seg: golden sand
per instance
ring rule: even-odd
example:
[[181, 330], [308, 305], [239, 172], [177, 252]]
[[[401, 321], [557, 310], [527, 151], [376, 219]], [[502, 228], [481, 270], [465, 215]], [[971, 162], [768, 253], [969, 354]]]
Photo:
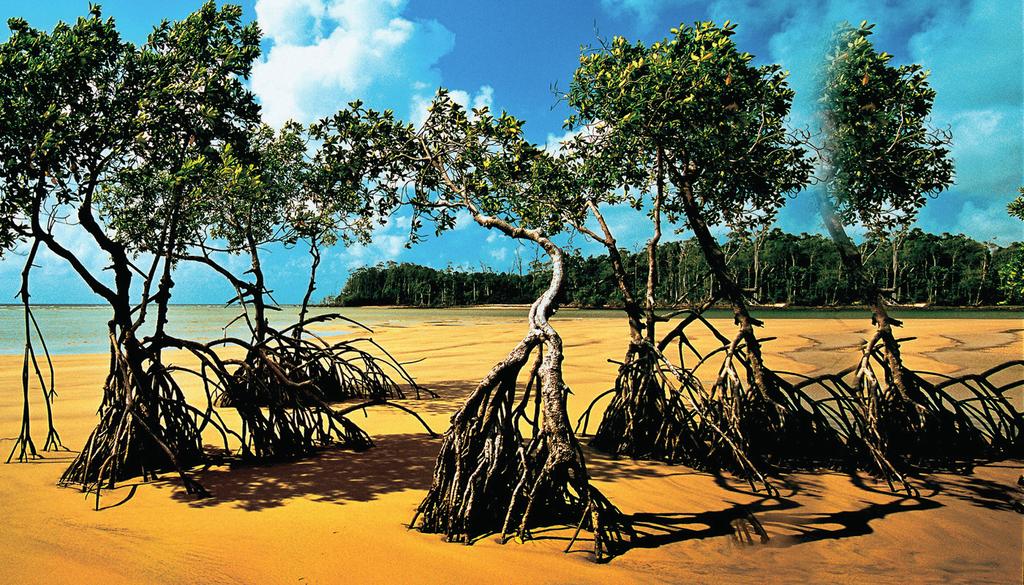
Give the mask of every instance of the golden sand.
[[[566, 530], [538, 531], [534, 541], [501, 545], [488, 536], [469, 548], [405, 528], [428, 485], [439, 441], [428, 439], [409, 416], [384, 408], [354, 419], [374, 436], [377, 446], [364, 454], [335, 450], [309, 460], [271, 466], [237, 468], [215, 467], [197, 474], [214, 497], [193, 501], [174, 479], [147, 484], [128, 482], [104, 495], [99, 513], [80, 492], [54, 486], [72, 454], [47, 454], [46, 459], [28, 464], [0, 465], [0, 583], [497, 583], [872, 582], [1021, 582], [1023, 517], [1009, 509], [1014, 481], [1022, 471], [1020, 461], [980, 467], [971, 476], [931, 475], [917, 479], [923, 498], [916, 500], [895, 495], [866, 475], [802, 474], [785, 477], [780, 500], [765, 500], [739, 484], [679, 466], [614, 460], [588, 449], [588, 463], [596, 485], [625, 513], [635, 514], [642, 535], [634, 547], [605, 565], [593, 564], [586, 542], [564, 555]], [[473, 386], [523, 335], [523, 324], [504, 320], [488, 325], [431, 324], [378, 331], [375, 338], [403, 360], [425, 359], [408, 367], [417, 379], [442, 395], [437, 401], [407, 401], [439, 431]], [[906, 361], [914, 368], [947, 373], [981, 369], [1022, 355], [1022, 323], [1018, 320], [913, 320], [902, 331], [919, 339], [905, 345]], [[775, 368], [808, 374], [853, 366], [858, 341], [868, 333], [866, 320], [780, 319], [769, 322], [762, 335], [779, 337], [765, 345], [767, 363]], [[555, 322], [566, 343], [565, 377], [572, 390], [569, 413], [574, 416], [613, 381], [616, 367], [605, 360], [621, 358], [627, 333], [622, 319], [562, 319]], [[79, 447], [93, 427], [106, 365], [105, 355], [57, 356], [57, 424], [66, 444]], [[0, 448], [6, 458], [20, 423], [20, 356], [0, 356]], [[730, 524], [743, 505], [754, 511], [772, 539], [766, 546], [735, 544]], [[40, 441], [46, 433], [40, 404], [33, 411], [34, 436]]]

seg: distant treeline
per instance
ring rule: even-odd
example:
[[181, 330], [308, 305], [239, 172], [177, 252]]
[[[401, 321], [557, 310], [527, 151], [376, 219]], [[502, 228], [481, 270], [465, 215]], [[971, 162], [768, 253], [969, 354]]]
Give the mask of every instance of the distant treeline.
[[[901, 303], [947, 306], [1022, 304], [1024, 295], [1004, 285], [1001, 269], [1024, 244], [1018, 242], [1005, 247], [979, 242], [963, 235], [935, 235], [916, 229], [891, 238], [866, 240], [861, 246], [865, 259], [866, 273]], [[824, 236], [808, 234], [792, 235], [776, 229], [753, 238], [733, 238], [724, 246], [732, 271], [739, 282], [757, 302], [798, 306], [846, 305], [857, 301], [832, 240]], [[466, 271], [451, 268], [440, 270], [409, 263], [390, 262], [354, 270], [338, 296], [325, 298], [325, 304], [350, 306], [373, 305], [397, 305], [426, 307], [533, 302], [549, 283], [547, 264], [535, 262], [524, 272]], [[696, 240], [660, 244], [657, 249], [658, 285], [656, 299], [663, 306], [699, 303], [708, 297], [714, 283]], [[606, 255], [584, 257], [578, 254], [568, 257], [567, 304], [583, 307], [619, 306], [621, 302]], [[623, 260], [636, 295], [646, 286], [647, 251], [635, 253], [623, 250]]]

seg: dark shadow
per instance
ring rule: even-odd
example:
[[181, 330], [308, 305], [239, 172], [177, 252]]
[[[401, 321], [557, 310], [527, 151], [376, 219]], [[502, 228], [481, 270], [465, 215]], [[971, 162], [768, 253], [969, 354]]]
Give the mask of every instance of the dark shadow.
[[[616, 556], [620, 556], [635, 548], [653, 548], [690, 540], [699, 540], [718, 537], [732, 537], [736, 543], [745, 541], [737, 532], [737, 523], [746, 522], [750, 526], [752, 517], [767, 527], [770, 546], [789, 546], [819, 541], [856, 537], [874, 533], [870, 523], [896, 513], [930, 510], [942, 507], [941, 503], [925, 498], [900, 497], [889, 502], [879, 503], [866, 502], [865, 506], [856, 510], [806, 514], [777, 514], [799, 509], [802, 505], [789, 498], [767, 499], [745, 504], [733, 503], [724, 509], [692, 513], [635, 513], [627, 517], [636, 533], [635, 537], [623, 544]], [[796, 531], [795, 535], [772, 534], [772, 524], [785, 524], [787, 530]]]
[[[124, 486], [128, 491], [126, 495], [116, 503], [99, 507], [98, 510], [101, 511], [119, 507], [119, 506], [123, 505], [132, 499], [135, 495], [140, 484], [132, 484], [128, 486]], [[103, 493], [109, 498], [110, 489]], [[114, 488], [118, 490], [122, 488]]]
[[937, 494], [967, 502], [974, 506], [993, 510], [1010, 511], [1015, 510], [1014, 504], [1016, 494], [1020, 493], [1020, 487], [1012, 483], [1003, 483], [968, 475], [944, 475], [939, 478], [932, 476], [917, 478], [922, 484], [932, 490]]
[[[776, 541], [782, 545], [793, 544], [801, 544], [824, 540], [833, 540], [867, 535], [873, 533], [870, 523], [895, 513], [930, 510], [940, 508], [942, 504], [927, 498], [901, 497], [893, 501], [882, 503], [867, 503], [865, 507], [851, 511], [841, 511], [830, 513], [812, 514], [806, 517], [787, 517], [786, 522], [794, 529], [798, 531], [798, 535], [781, 537]], [[839, 528], [828, 528], [829, 525], [839, 525]]]
[[728, 536], [735, 536], [734, 523], [738, 520], [746, 520], [751, 514], [756, 515], [767, 512], [797, 509], [801, 505], [787, 498], [773, 499], [765, 498], [756, 502], [745, 504], [733, 503], [724, 509], [693, 513], [635, 513], [628, 517], [636, 534], [635, 539], [625, 544], [622, 554], [633, 548], [654, 548], [678, 542]]
[[[66, 448], [58, 451], [38, 451], [37, 458], [21, 461], [12, 458], [10, 462], [4, 463], [6, 457], [0, 457], [0, 465], [9, 465], [13, 466], [26, 465], [47, 465], [60, 463], [61, 464], [67, 465], [80, 453]], [[0, 447], [0, 452], [5, 454], [10, 452]], [[0, 441], [6, 441], [6, 439], [0, 439]]]
[[[421, 433], [413, 434], [383, 435], [374, 438], [375, 447], [363, 452], [340, 449], [329, 449], [314, 457], [293, 462], [265, 465], [250, 465], [238, 464], [199, 471], [193, 475], [212, 496], [198, 500], [179, 489], [172, 496], [195, 507], [230, 505], [250, 511], [255, 511], [282, 506], [290, 499], [308, 497], [320, 501], [342, 504], [351, 501], [370, 501], [383, 494], [412, 489], [426, 490], [430, 485], [434, 463], [441, 443]], [[178, 487], [177, 483], [165, 484]]]

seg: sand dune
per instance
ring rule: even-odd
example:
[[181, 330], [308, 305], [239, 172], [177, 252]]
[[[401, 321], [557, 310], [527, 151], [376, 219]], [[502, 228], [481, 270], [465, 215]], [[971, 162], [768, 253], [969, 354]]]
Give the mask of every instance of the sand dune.
[[[214, 467], [197, 474], [214, 496], [200, 501], [188, 497], [174, 479], [148, 484], [126, 483], [103, 496], [100, 513], [77, 491], [54, 487], [71, 454], [51, 454], [36, 463], [0, 466], [0, 509], [2, 513], [0, 583], [129, 583], [186, 582], [219, 583], [474, 583], [825, 582], [1021, 582], [1023, 518], [1010, 508], [1020, 461], [981, 467], [971, 476], [932, 475], [918, 479], [922, 497], [916, 500], [894, 495], [868, 477], [826, 473], [784, 477], [779, 500], [767, 500], [736, 482], [678, 466], [615, 460], [588, 450], [588, 462], [597, 486], [635, 520], [641, 534], [631, 549], [604, 566], [592, 563], [586, 542], [569, 554], [560, 553], [569, 534], [565, 529], [538, 530], [536, 541], [500, 545], [490, 536], [467, 548], [404, 528], [429, 484], [438, 441], [427, 438], [413, 419], [397, 411], [379, 409], [354, 419], [374, 436], [377, 447], [367, 452], [328, 451], [316, 458], [282, 465], [236, 468]], [[406, 401], [439, 430], [484, 373], [523, 335], [523, 324], [510, 320], [487, 324], [429, 324], [381, 329], [375, 338], [404, 360], [424, 360], [408, 366], [417, 379], [442, 395], [436, 401]], [[945, 373], [981, 369], [1022, 356], [1024, 340], [1020, 320], [913, 320], [903, 329], [918, 339], [905, 345], [907, 363], [916, 368]], [[781, 319], [769, 322], [763, 334], [779, 338], [766, 344], [766, 360], [775, 368], [808, 374], [854, 365], [858, 342], [869, 334], [867, 320]], [[612, 383], [616, 367], [605, 360], [621, 358], [627, 331], [620, 319], [559, 319], [556, 323], [566, 342], [565, 378], [574, 391], [569, 404], [573, 416]], [[80, 446], [93, 426], [106, 366], [105, 356], [57, 356], [57, 424], [67, 445]], [[0, 356], [0, 449], [7, 455], [20, 418], [20, 356]], [[749, 510], [755, 513], [771, 536], [768, 545], [741, 545], [733, 541], [731, 522]], [[42, 408], [34, 410], [35, 436], [42, 438]]]

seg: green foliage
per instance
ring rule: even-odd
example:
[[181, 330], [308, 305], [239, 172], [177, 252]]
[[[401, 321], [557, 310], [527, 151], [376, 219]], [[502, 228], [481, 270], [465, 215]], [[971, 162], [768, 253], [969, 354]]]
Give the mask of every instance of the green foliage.
[[[1024, 248], [1019, 242], [1006, 247], [990, 246], [961, 235], [934, 235], [914, 229], [904, 236], [897, 257], [899, 301], [949, 307], [1024, 303], [1024, 290], [1005, 290], [1005, 272], [1024, 273], [1019, 259]], [[550, 269], [547, 263], [533, 262], [526, 274], [451, 269], [439, 270], [413, 264], [395, 262], [354, 270], [338, 295], [324, 300], [327, 305], [370, 305], [449, 306], [485, 304], [529, 304], [547, 287]], [[788, 234], [776, 229], [766, 233], [760, 248], [761, 275], [754, 274], [754, 243], [750, 238], [735, 237], [725, 245], [733, 278], [761, 302], [805, 306], [851, 305], [862, 301], [849, 286], [839, 254], [829, 237], [810, 234]], [[708, 265], [696, 240], [661, 243], [656, 250], [656, 269], [661, 276], [654, 292], [658, 304], [663, 307], [698, 304], [708, 297], [714, 285]], [[623, 301], [606, 255], [588, 256], [566, 255], [567, 304], [582, 307], [620, 307]], [[868, 240], [861, 245], [868, 257], [864, 274], [882, 287], [893, 281], [892, 240]], [[621, 249], [629, 289], [639, 296], [647, 284], [647, 251], [635, 253]]]
[[0, 47], [0, 211], [0, 244], [6, 249], [28, 236], [33, 218], [43, 230], [51, 217], [60, 216], [59, 206], [77, 204], [129, 158], [134, 134], [134, 115], [143, 84], [139, 64], [132, 47], [121, 40], [112, 20], [103, 20], [97, 6], [73, 24], [60, 23], [49, 33], [31, 28], [23, 19], [10, 19], [11, 36]]
[[[1024, 247], [1016, 243], [1006, 262], [999, 268], [1000, 286], [1002, 291], [1006, 296], [1007, 302], [1011, 304], [1024, 304]], [[1024, 186], [1018, 189], [1019, 195], [1008, 204], [1008, 214], [1024, 221]]]
[[211, 202], [204, 199], [203, 187], [220, 152], [232, 144], [243, 144], [250, 125], [259, 119], [258, 105], [243, 84], [259, 51], [257, 26], [241, 24], [241, 8], [233, 6], [218, 7], [211, 1], [182, 21], [160, 24], [140, 48], [122, 41], [112, 19], [103, 20], [98, 7], [72, 25], [59, 23], [50, 34], [30, 28], [23, 20], [10, 20], [11, 36], [0, 48], [0, 84], [4, 85], [0, 102], [0, 180], [4, 196], [1, 244], [13, 245], [12, 232], [25, 239], [33, 221], [37, 222], [37, 234], [50, 231], [51, 223], [69, 215], [99, 216], [90, 232], [107, 249], [115, 245], [102, 241], [108, 237], [130, 253], [165, 251], [173, 223], [179, 233], [195, 232]]
[[1005, 303], [1016, 305], [1024, 304], [1024, 246], [1018, 243], [1013, 246], [1004, 263], [999, 267], [998, 272], [1000, 280], [1000, 288], [1005, 298]]
[[526, 139], [523, 134], [523, 121], [505, 113], [495, 117], [487, 108], [468, 111], [452, 99], [447, 91], [441, 89], [431, 104], [428, 117], [421, 128], [405, 127], [403, 145], [393, 150], [388, 156], [406, 161], [406, 171], [411, 190], [406, 200], [414, 209], [412, 228], [414, 240], [424, 218], [432, 220], [437, 233], [453, 228], [459, 210], [475, 216], [486, 216], [522, 229], [538, 229], [546, 235], [556, 234], [563, 229], [562, 215], [567, 194], [571, 192], [571, 180], [560, 162]]
[[388, 157], [405, 128], [390, 111], [380, 112], [364, 108], [359, 101], [307, 127], [294, 122], [286, 123], [278, 132], [265, 125], [256, 126], [247, 138], [245, 151], [236, 152], [229, 144], [220, 152], [216, 167], [206, 174], [202, 188], [209, 202], [203, 216], [209, 237], [223, 240], [231, 251], [247, 250], [251, 254], [255, 246], [273, 242], [294, 244], [301, 239], [329, 246], [340, 240], [346, 243], [370, 241], [375, 224], [383, 223], [398, 203], [402, 174], [396, 159]]
[[548, 285], [550, 277], [538, 263], [528, 274], [503, 273], [487, 270], [474, 272], [452, 269], [439, 270], [414, 264], [389, 262], [381, 265], [358, 268], [351, 274], [338, 295], [324, 300], [325, 304], [346, 306], [381, 305], [417, 306], [453, 306], [504, 303], [528, 304], [533, 302]]
[[870, 40], [873, 26], [864, 22], [858, 28], [844, 23], [834, 35], [822, 75], [821, 113], [824, 136], [821, 158], [828, 171], [824, 183], [844, 223], [858, 221], [870, 230], [884, 232], [910, 225], [929, 196], [937, 194], [952, 184], [954, 171], [948, 148], [951, 141], [950, 132], [933, 128], [928, 123], [936, 92], [928, 84], [928, 73], [918, 64], [893, 66], [891, 55], [876, 50]]
[[1019, 194], [1015, 199], [1008, 204], [1008, 213], [1012, 216], [1022, 220], [1024, 220], [1024, 187], [1020, 187], [1018, 190]]
[[404, 168], [403, 158], [395, 155], [407, 147], [408, 129], [389, 109], [381, 112], [365, 108], [361, 101], [355, 101], [329, 118], [322, 119], [309, 128], [310, 137], [320, 144], [311, 161], [305, 208], [296, 208], [292, 223], [300, 234], [315, 237], [319, 225], [320, 240], [328, 242], [339, 235], [347, 243], [354, 241], [368, 242], [375, 225], [384, 223], [400, 202]]
[[170, 256], [202, 238], [201, 234], [211, 216], [234, 206], [215, 185], [225, 182], [225, 174], [238, 172], [235, 153], [244, 153], [251, 147], [247, 144], [259, 121], [259, 107], [243, 82], [259, 53], [259, 32], [255, 24], [241, 25], [241, 8], [228, 5], [218, 10], [211, 1], [181, 21], [159, 25], [135, 54], [142, 77], [142, 89], [134, 119], [133, 158], [100, 193], [102, 209], [121, 242], [133, 249]]
[[[671, 37], [652, 44], [630, 43], [618, 36], [599, 50], [582, 56], [567, 97], [569, 103], [578, 112], [567, 121], [568, 128], [583, 130], [580, 138], [573, 144], [593, 160], [586, 164], [587, 188], [596, 191], [635, 187], [645, 190], [651, 185], [651, 169], [660, 153], [675, 183], [686, 182], [701, 200], [704, 222], [712, 224], [724, 221], [733, 225], [768, 225], [788, 194], [804, 186], [811, 170], [804, 151], [787, 132], [785, 124], [793, 97], [784, 72], [776, 65], [754, 67], [751, 54], [739, 51], [732, 38], [736, 25], [702, 22], [673, 29]], [[672, 219], [682, 207], [678, 197], [668, 197], [664, 208]]]

